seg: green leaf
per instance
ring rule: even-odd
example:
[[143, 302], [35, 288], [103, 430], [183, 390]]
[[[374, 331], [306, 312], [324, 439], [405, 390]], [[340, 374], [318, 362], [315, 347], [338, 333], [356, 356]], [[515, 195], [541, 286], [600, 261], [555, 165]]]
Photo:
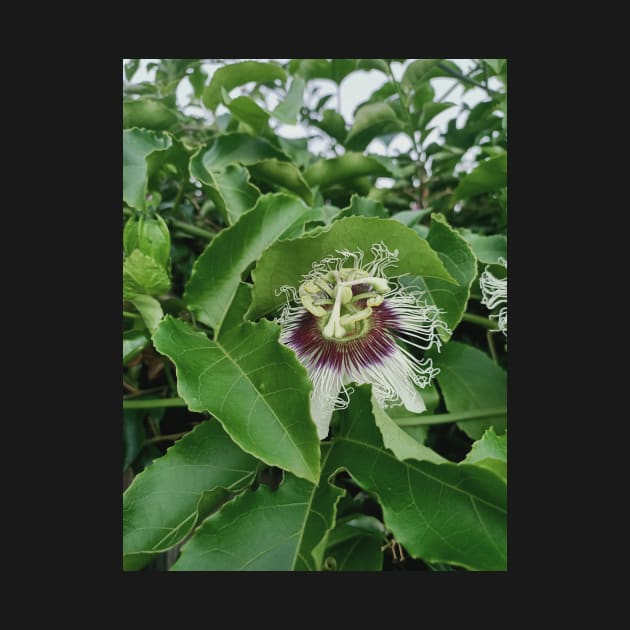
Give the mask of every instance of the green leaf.
[[136, 295], [131, 300], [132, 304], [136, 307], [150, 332], [153, 333], [157, 327], [163, 316], [163, 311], [159, 301], [149, 295]]
[[123, 496], [123, 547], [124, 565], [137, 568], [147, 563], [156, 553], [166, 551], [185, 538], [199, 520], [225, 498], [226, 492], [237, 492], [251, 483], [256, 472], [257, 460], [240, 450], [229, 438], [217, 421], [204, 421], [169, 448], [166, 454], [158, 459], [136, 477]]
[[454, 192], [454, 200], [464, 199], [484, 193], [493, 192], [505, 187], [507, 184], [507, 153], [500, 156], [483, 161], [472, 171], [468, 174], [462, 177]]
[[288, 69], [291, 74], [300, 76], [306, 80], [316, 79], [314, 78], [332, 79], [332, 74], [331, 63], [326, 59], [292, 59], [288, 65]]
[[170, 287], [170, 282], [166, 270], [151, 257], [144, 254], [136, 248], [125, 260], [123, 264], [123, 297], [126, 299], [133, 299], [138, 295], [161, 295], [167, 292]]
[[310, 208], [293, 223], [281, 236], [282, 240], [302, 237], [307, 229], [307, 225], [316, 223], [328, 226], [332, 221], [340, 212], [339, 208], [332, 206], [323, 206], [315, 208]]
[[412, 88], [422, 81], [429, 72], [431, 70], [435, 67], [437, 63], [441, 61], [440, 59], [418, 59], [410, 64], [406, 69], [401, 80], [401, 85], [404, 89], [408, 90]]
[[351, 202], [349, 207], [343, 209], [339, 214], [339, 218], [351, 216], [359, 216], [372, 217], [387, 218], [389, 215], [380, 201], [377, 201], [354, 194], [351, 198]]
[[506, 59], [482, 59], [492, 70], [496, 74], [500, 74], [502, 71], [506, 63]]
[[350, 150], [363, 151], [375, 137], [389, 133], [400, 131], [402, 128], [395, 113], [388, 104], [382, 103], [371, 103], [364, 106], [359, 109], [356, 114], [354, 123], [345, 141], [345, 146]]
[[[489, 408], [501, 408], [506, 406], [506, 375], [503, 369], [498, 366], [483, 352], [466, 344], [452, 341], [444, 347], [439, 355], [435, 353], [433, 357], [433, 365], [440, 369], [437, 379], [443, 394], [446, 406], [449, 412], [455, 412]], [[505, 432], [506, 416], [495, 416], [491, 419], [483, 419], [458, 423], [459, 427], [472, 439], [480, 439], [487, 428], [493, 426], [499, 435]]]
[[323, 190], [335, 184], [366, 175], [384, 176], [386, 177], [390, 175], [389, 171], [376, 160], [358, 153], [349, 152], [337, 158], [319, 160], [310, 166], [304, 173], [304, 177], [311, 186], [319, 185]]
[[237, 497], [205, 521], [188, 543], [182, 549], [182, 554], [172, 569], [176, 571], [271, 571], [316, 570], [319, 564], [316, 560], [317, 549], [333, 525], [337, 501], [344, 492], [322, 480], [319, 488], [311, 483], [287, 474], [284, 481], [275, 492], [262, 485], [254, 492], [249, 491]]
[[207, 171], [214, 171], [222, 169], [231, 163], [238, 162], [247, 165], [256, 163], [266, 159], [274, 158], [289, 161], [289, 157], [274, 147], [264, 139], [241, 133], [231, 133], [214, 137], [199, 153], [196, 157]]
[[140, 59], [130, 59], [124, 66], [126, 80], [131, 82], [131, 80], [138, 69], [140, 64]]
[[377, 426], [381, 434], [384, 447], [392, 451], [399, 460], [412, 459], [420, 461], [426, 460], [438, 464], [448, 461], [431, 449], [421, 444], [402, 429], [395, 422], [381, 407], [374, 397], [372, 397], [372, 412]]
[[178, 122], [178, 117], [175, 111], [167, 105], [161, 100], [150, 98], [141, 98], [135, 100], [123, 101], [123, 128], [127, 129], [135, 127], [157, 130], [171, 130]]
[[[240, 282], [229, 309], [226, 314], [221, 325], [221, 335], [239, 325], [244, 323], [244, 318], [251, 303], [251, 292], [252, 286], [246, 283]], [[222, 337], [218, 336], [219, 340]]]
[[421, 130], [425, 130], [429, 123], [440, 113], [452, 107], [456, 106], [456, 104], [451, 102], [442, 102], [438, 103], [434, 102], [429, 102], [422, 107], [422, 111], [418, 119], [417, 128]]
[[123, 472], [129, 467], [143, 448], [146, 437], [146, 432], [143, 425], [144, 415], [144, 410], [123, 409]]
[[477, 234], [468, 230], [464, 230], [461, 232], [464, 239], [469, 242], [479, 262], [483, 264], [499, 264], [499, 258], [507, 259], [507, 238], [502, 235], [489, 235], [489, 236]]
[[241, 215], [254, 206], [261, 194], [259, 189], [249, 182], [250, 176], [247, 169], [237, 164], [231, 164], [222, 169], [212, 170], [205, 167], [203, 163], [203, 155], [199, 153], [191, 158], [190, 165], [190, 175], [209, 187], [209, 195], [219, 211], [223, 214], [229, 224], [235, 223]]
[[337, 58], [331, 60], [331, 78], [338, 86], [342, 81], [342, 80], [357, 68], [358, 60], [356, 59], [341, 59]]
[[435, 92], [429, 80], [426, 80], [416, 85], [411, 99], [414, 106], [415, 112], [420, 113], [425, 103], [429, 103], [432, 102], [435, 96]]
[[251, 98], [247, 96], [240, 96], [231, 100], [225, 99], [224, 101], [226, 106], [235, 117], [251, 126], [255, 133], [262, 135], [269, 129], [268, 125], [269, 113], [262, 108]]
[[206, 81], [208, 77], [206, 73], [201, 69], [200, 65], [194, 67], [193, 72], [187, 76], [188, 79], [193, 89], [194, 99], [200, 99], [202, 96]]
[[325, 564], [335, 571], [381, 571], [383, 563], [383, 553], [381, 547], [385, 539], [385, 531], [383, 525], [374, 517], [361, 514], [353, 514], [339, 521], [329, 536]]
[[321, 121], [313, 121], [313, 125], [321, 129], [340, 143], [343, 143], [347, 135], [346, 124], [344, 118], [337, 112], [331, 109], [326, 109], [323, 113], [323, 117]]
[[239, 219], [233, 226], [220, 232], [210, 243], [196, 261], [184, 294], [184, 300], [200, 321], [218, 331], [239, 285], [242, 275], [252, 263], [258, 259], [264, 250], [268, 247], [305, 213], [307, 207], [297, 198], [290, 195], [275, 193], [260, 197], [255, 207], [241, 215]]
[[149, 341], [149, 337], [146, 331], [141, 329], [134, 329], [123, 332], [123, 366], [139, 354]]
[[279, 79], [284, 82], [288, 76], [281, 66], [275, 63], [264, 63], [256, 61], [245, 61], [224, 66], [216, 70], [209, 84], [203, 92], [203, 104], [209, 109], [214, 111], [221, 101], [221, 88], [228, 92], [234, 88], [249, 82], [264, 83]]
[[413, 227], [415, 225], [423, 218], [427, 215], [431, 213], [431, 209], [421, 210], [412, 210], [414, 209], [397, 212], [391, 215], [392, 219], [396, 220], [409, 227]]
[[358, 69], [369, 71], [370, 70], [377, 70], [382, 72], [388, 75], [388, 66], [384, 59], [359, 59]]
[[249, 170], [253, 177], [285, 189], [297, 195], [303, 199], [309, 204], [312, 203], [312, 193], [310, 188], [297, 167], [291, 162], [282, 161], [277, 159], [268, 159], [249, 166]]
[[[401, 281], [405, 286], [418, 288], [426, 292], [423, 297], [427, 302], [435, 305], [443, 311], [441, 317], [452, 331], [461, 320], [470, 296], [470, 286], [477, 273], [476, 259], [469, 245], [447, 222], [443, 215], [439, 213], [431, 213], [431, 225], [427, 236], [427, 240], [432, 249], [436, 251], [440, 259], [451, 276], [456, 280], [457, 284], [446, 282], [442, 279], [426, 277], [422, 278], [405, 278]], [[450, 335], [440, 330], [440, 335], [443, 341], [448, 341]]]
[[172, 142], [171, 137], [165, 134], [159, 134], [145, 129], [132, 129], [123, 131], [123, 200], [130, 206], [141, 210], [145, 210], [145, 201], [147, 193], [147, 167], [146, 158], [155, 151], [162, 151], [169, 148]]
[[193, 159], [195, 174], [208, 180], [209, 176], [205, 173], [215, 172], [221, 170], [229, 164], [239, 162], [249, 166], [249, 170], [253, 177], [287, 189], [302, 197], [307, 203], [311, 203], [312, 195], [311, 190], [298, 169], [290, 160], [288, 156], [274, 147], [267, 140], [240, 133], [235, 133], [214, 137]]
[[476, 464], [484, 467], [494, 472], [498, 475], [505, 481], [507, 480], [507, 431], [504, 435], [497, 436], [493, 427], [486, 430], [481, 439], [475, 442], [466, 457], [463, 463]]
[[178, 393], [186, 402], [191, 411], [208, 411], [219, 420], [232, 439], [244, 450], [270, 465], [280, 467], [313, 482], [319, 478], [319, 442], [309, 409], [309, 395], [311, 387], [306, 371], [298, 362], [293, 351], [278, 342], [279, 326], [265, 320], [256, 324], [246, 323], [221, 334], [219, 342], [211, 341], [207, 336], [181, 321], [167, 315], [153, 335], [154, 345], [159, 352], [169, 357], [176, 364]]
[[273, 116], [285, 124], [294, 125], [297, 123], [297, 116], [302, 105], [305, 83], [303, 79], [299, 77], [294, 77], [289, 90], [285, 99], [276, 106], [272, 113]]
[[371, 387], [365, 385], [355, 388], [348, 409], [337, 411], [333, 420], [334, 436], [328, 465], [344, 467], [365, 491], [375, 495], [382, 507], [385, 526], [390, 530], [411, 556], [430, 562], [445, 562], [476, 570], [506, 570], [506, 485], [493, 473], [479, 466], [448, 463], [439, 464], [411, 459], [401, 461], [384, 448], [380, 433], [374, 422], [371, 407]]
[[272, 311], [284, 302], [284, 297], [276, 294], [276, 290], [283, 285], [298, 287], [302, 280], [302, 276], [310, 271], [312, 263], [334, 254], [336, 250], [346, 249], [351, 250], [361, 249], [364, 253], [364, 264], [369, 263], [373, 258], [371, 246], [382, 241], [392, 251], [399, 249], [399, 260], [396, 267], [391, 267], [389, 273], [393, 276], [407, 273], [429, 277], [433, 277], [455, 282], [431, 247], [411, 229], [393, 220], [363, 217], [348, 217], [335, 221], [327, 230], [295, 240], [277, 242], [265, 251], [252, 272], [254, 285], [252, 305], [248, 313], [249, 319], [254, 319]]

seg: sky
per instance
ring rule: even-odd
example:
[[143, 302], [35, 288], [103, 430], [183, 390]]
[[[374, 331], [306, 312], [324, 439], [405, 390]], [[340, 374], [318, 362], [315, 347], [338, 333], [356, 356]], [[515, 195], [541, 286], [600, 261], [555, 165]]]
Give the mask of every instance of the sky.
[[[463, 125], [463, 118], [466, 114], [462, 113], [461, 106], [464, 102], [472, 107], [479, 102], [488, 99], [486, 92], [480, 88], [474, 87], [465, 93], [463, 87], [454, 79], [440, 77], [431, 79], [436, 101], [456, 83], [457, 87], [448, 95], [447, 100], [458, 105], [442, 112], [433, 119], [430, 126], [437, 128], [423, 142], [425, 147], [439, 138], [439, 133], [445, 131], [448, 123], [453, 117], [458, 117], [458, 126]], [[352, 122], [355, 108], [388, 80], [385, 74], [376, 70], [366, 71], [359, 70], [352, 73], [343, 80], [340, 87], [341, 113], [348, 124]], [[410, 138], [400, 133], [388, 146], [376, 138], [368, 146], [365, 152], [391, 156], [408, 151], [411, 146]], [[192, 95], [192, 87], [186, 79], [179, 83], [177, 91], [178, 103], [186, 113], [197, 116], [204, 116], [211, 122], [213, 114], [197, 106], [187, 106]], [[315, 80], [308, 83], [320, 87], [317, 99], [329, 93], [335, 95], [327, 102], [327, 107], [337, 108], [337, 87], [332, 81], [322, 80]], [[309, 136], [309, 131], [299, 123], [295, 125], [279, 125], [274, 131], [281, 136], [292, 138]], [[154, 80], [154, 71], [147, 72], [146, 65], [151, 62], [157, 62], [157, 59], [143, 59], [138, 70], [132, 79], [132, 83]], [[328, 151], [329, 146], [326, 140], [319, 138], [309, 140], [309, 150], [316, 154], [334, 155]], [[474, 167], [476, 151], [472, 151], [462, 157], [462, 171], [469, 171]], [[404, 63], [396, 62], [392, 63], [392, 70], [395, 77], [400, 80], [406, 67], [415, 60], [411, 59]], [[464, 74], [473, 67], [474, 63], [469, 59], [452, 59], [461, 69]], [[220, 64], [205, 63], [203, 67], [210, 77]], [[230, 91], [232, 97], [247, 92], [251, 84]], [[489, 84], [490, 89], [501, 89], [501, 83], [494, 77], [490, 77]], [[268, 99], [267, 104], [271, 110], [278, 102], [272, 94]], [[221, 104], [216, 111], [217, 115], [229, 111]], [[386, 178], [382, 178], [381, 186], [393, 185]], [[272, 60], [284, 63], [287, 59]], [[271, 61], [266, 58], [258, 61]], [[123, 64], [128, 60], [123, 58]]]

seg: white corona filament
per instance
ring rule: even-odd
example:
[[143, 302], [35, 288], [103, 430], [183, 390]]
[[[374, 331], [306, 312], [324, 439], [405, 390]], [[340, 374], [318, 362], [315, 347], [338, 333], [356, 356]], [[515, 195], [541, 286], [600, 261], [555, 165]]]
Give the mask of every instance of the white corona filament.
[[[498, 328], [507, 337], [507, 277], [501, 279], [494, 276], [487, 267], [480, 277], [479, 282], [482, 293], [482, 298], [481, 303], [491, 310], [501, 306], [499, 312], [491, 314], [490, 317], [498, 320]], [[507, 261], [502, 258], [498, 258], [499, 262], [507, 269]]]

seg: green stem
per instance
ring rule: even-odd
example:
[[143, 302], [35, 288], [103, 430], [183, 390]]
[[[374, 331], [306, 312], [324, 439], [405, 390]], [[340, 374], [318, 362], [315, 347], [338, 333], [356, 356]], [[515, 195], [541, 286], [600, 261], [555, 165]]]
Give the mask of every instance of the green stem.
[[496, 322], [488, 318], [470, 313], [467, 312], [463, 314], [462, 319], [463, 321], [467, 321], [484, 327], [493, 330], [499, 328]]
[[144, 400], [123, 400], [123, 409], [144, 409], [168, 407], [186, 407], [187, 403], [182, 399], [178, 397], [173, 398], [150, 399]]
[[170, 221], [173, 226], [178, 228], [182, 231], [195, 236], [199, 236], [206, 239], [210, 240], [214, 238], [215, 234], [209, 231], [179, 220], [173, 219]]
[[492, 330], [487, 330], [486, 335], [488, 346], [492, 357], [495, 363], [498, 364], [498, 360], [496, 351], [495, 349]]
[[[454, 82], [448, 90], [439, 98], [434, 102], [438, 103], [443, 102], [450, 93], [461, 84], [457, 83], [459, 82]], [[467, 77], [473, 72], [474, 72], [475, 68], [474, 68], [464, 75]]]
[[418, 175], [420, 183], [419, 190], [419, 196], [417, 200], [420, 208], [424, 208], [423, 199], [423, 178], [425, 171], [425, 166], [421, 156], [421, 153], [415, 138], [415, 133], [407, 100], [402, 90], [391, 69], [391, 64], [387, 61], [387, 66], [389, 75], [398, 92], [401, 103], [407, 119], [408, 127], [408, 134], [411, 140], [417, 156], [418, 170]]
[[[182, 231], [191, 235], [201, 237], [210, 240], [214, 238], [215, 234], [209, 231], [179, 220], [171, 219], [170, 222], [173, 226], [178, 228]], [[132, 216], [133, 214], [132, 210], [124, 207], [123, 210], [123, 214], [127, 216]]]
[[190, 432], [188, 431], [184, 432], [171, 434], [158, 435], [152, 438], [150, 438], [145, 441], [145, 445], [156, 443], [162, 441], [175, 441]]
[[175, 198], [174, 203], [172, 209], [173, 214], [176, 214], [177, 211], [184, 193], [185, 186], [185, 182], [182, 182], [182, 183]]
[[172, 392], [176, 394], [177, 392], [177, 387], [172, 371], [170, 364], [168, 363], [168, 359], [165, 359], [163, 362], [165, 372], [169, 386]]
[[393, 419], [399, 426], [418, 426], [477, 420], [503, 416], [507, 414], [507, 409], [503, 407], [501, 408], [489, 408], [449, 413], [403, 418]]
[[458, 72], [454, 71], [444, 64], [438, 62], [437, 67], [438, 67], [445, 72], [458, 79], [480, 88], [484, 90], [492, 96], [503, 96], [503, 94], [489, 88], [478, 82], [471, 79], [465, 75]]
[[123, 317], [125, 317], [133, 319], [141, 319], [141, 316], [138, 314], [125, 311], [123, 311]]

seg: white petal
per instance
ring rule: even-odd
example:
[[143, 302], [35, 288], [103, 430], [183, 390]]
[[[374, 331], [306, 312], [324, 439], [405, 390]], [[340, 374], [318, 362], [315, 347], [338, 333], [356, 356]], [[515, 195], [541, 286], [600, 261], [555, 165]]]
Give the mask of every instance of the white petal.
[[401, 400], [409, 412], [418, 413], [426, 410], [426, 406], [414, 383], [421, 384], [423, 376], [427, 373], [426, 369], [409, 354], [404, 352], [398, 347], [392, 355], [384, 359], [380, 365], [362, 369], [352, 374], [351, 379], [359, 384], [372, 383], [375, 396], [380, 404], [385, 408]]
[[319, 439], [322, 440], [328, 436], [331, 419], [334, 407], [329, 404], [328, 405], [326, 400], [316, 392], [314, 391], [311, 396], [311, 402], [310, 409], [312, 418], [316, 426]]
[[310, 401], [310, 405], [311, 415], [316, 426], [319, 439], [323, 441], [328, 435], [333, 410], [347, 405], [344, 401], [340, 400], [339, 395], [342, 388], [342, 380], [341, 375], [326, 367], [321, 367], [313, 371], [309, 371], [313, 386]]

